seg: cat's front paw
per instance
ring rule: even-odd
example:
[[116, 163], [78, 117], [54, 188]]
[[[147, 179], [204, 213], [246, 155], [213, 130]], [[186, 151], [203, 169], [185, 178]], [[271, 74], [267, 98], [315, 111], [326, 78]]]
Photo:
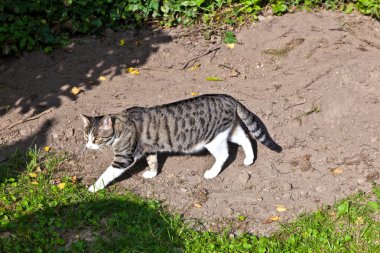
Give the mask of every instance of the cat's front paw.
[[217, 173], [214, 171], [210, 169], [211, 170], [207, 170], [204, 174], [204, 178], [209, 179], [215, 178], [218, 174], [218, 171]]
[[97, 187], [96, 187], [95, 183], [94, 185], [92, 185], [88, 188], [88, 192], [89, 191], [93, 193], [98, 192], [96, 191], [101, 190]]
[[142, 176], [147, 179], [149, 179], [153, 178], [157, 175], [157, 171], [145, 171]]

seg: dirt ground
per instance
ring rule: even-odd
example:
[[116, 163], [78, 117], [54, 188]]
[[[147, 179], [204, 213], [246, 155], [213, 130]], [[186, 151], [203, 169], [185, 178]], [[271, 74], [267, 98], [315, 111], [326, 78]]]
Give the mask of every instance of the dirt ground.
[[[234, 96], [263, 120], [272, 136], [284, 149], [279, 155], [258, 143], [258, 158], [252, 166], [244, 167], [242, 149], [231, 145], [231, 158], [225, 170], [215, 179], [205, 180], [202, 173], [213, 164], [214, 158], [206, 152], [195, 156], [161, 156], [161, 171], [156, 178], [149, 180], [141, 178], [146, 163], [142, 161], [111, 187], [119, 191], [129, 189], [143, 196], [157, 198], [173, 212], [181, 214], [200, 228], [219, 230], [231, 225], [236, 233], [249, 232], [261, 235], [271, 233], [279, 227], [279, 222], [269, 219], [278, 216], [281, 222], [291, 221], [301, 213], [311, 211], [334, 202], [360, 190], [369, 191], [373, 181], [379, 182], [380, 176], [380, 103], [380, 24], [373, 19], [356, 14], [348, 15], [323, 11], [316, 13], [301, 12], [280, 17], [261, 17], [259, 22], [236, 32], [239, 43], [231, 50], [217, 38], [206, 40], [201, 30], [167, 29], [150, 31], [106, 32], [103, 38], [76, 38], [68, 48], [47, 55], [37, 52], [25, 54], [18, 59], [8, 58], [0, 59], [0, 160], [4, 160], [10, 152], [35, 145], [49, 145], [55, 150], [67, 151], [70, 158], [64, 172], [79, 177], [85, 185], [92, 184], [112, 160], [112, 151], [85, 151], [80, 113], [92, 115], [117, 112], [130, 106], [151, 106], [191, 97], [193, 93], [224, 93]], [[140, 69], [140, 76], [124, 72], [126, 66]], [[79, 87], [84, 91], [75, 96], [69, 93], [73, 86]], [[204, 80], [211, 76], [222, 78], [224, 81], [215, 82]], [[198, 69], [191, 71], [187, 68], [201, 63]], [[283, 205], [287, 210], [278, 210], [278, 205]], [[118, 45], [121, 39], [125, 40], [125, 46]]]

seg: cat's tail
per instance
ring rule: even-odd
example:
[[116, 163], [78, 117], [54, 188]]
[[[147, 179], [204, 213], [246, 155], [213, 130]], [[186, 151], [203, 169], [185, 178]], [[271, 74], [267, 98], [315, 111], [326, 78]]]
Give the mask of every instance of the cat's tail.
[[275, 142], [271, 137], [268, 132], [263, 122], [253, 113], [247, 109], [244, 105], [237, 101], [237, 113], [248, 129], [250, 133], [254, 138], [267, 147], [272, 150], [279, 153], [282, 151], [282, 147]]

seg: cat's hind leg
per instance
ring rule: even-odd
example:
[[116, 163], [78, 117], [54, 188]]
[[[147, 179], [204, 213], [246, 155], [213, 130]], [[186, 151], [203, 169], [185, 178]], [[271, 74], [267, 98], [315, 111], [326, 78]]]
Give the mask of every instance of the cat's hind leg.
[[204, 177], [207, 179], [211, 179], [217, 176], [220, 172], [225, 162], [228, 158], [229, 155], [228, 150], [228, 145], [227, 143], [228, 137], [230, 133], [230, 129], [228, 129], [223, 132], [219, 134], [210, 142], [205, 145], [205, 146], [209, 152], [213, 155], [216, 160], [212, 167], [204, 173]]
[[150, 179], [156, 176], [158, 172], [158, 163], [157, 154], [152, 154], [154, 155], [148, 155], [146, 159], [147, 159], [148, 167], [149, 165], [150, 170], [146, 171], [143, 173], [143, 177], [147, 179]]
[[233, 130], [229, 140], [232, 142], [242, 146], [243, 149], [245, 154], [245, 158], [243, 163], [247, 166], [252, 164], [254, 160], [254, 153], [252, 147], [252, 145], [250, 139], [246, 136], [245, 132], [242, 127], [238, 124]]

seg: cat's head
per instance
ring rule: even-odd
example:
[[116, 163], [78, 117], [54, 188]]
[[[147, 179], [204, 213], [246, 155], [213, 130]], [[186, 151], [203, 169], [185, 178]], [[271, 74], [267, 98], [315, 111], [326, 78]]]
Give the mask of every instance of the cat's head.
[[100, 116], [94, 117], [86, 116], [81, 114], [82, 119], [84, 124], [84, 135], [86, 142], [86, 147], [90, 149], [98, 149], [103, 146], [111, 145], [113, 141], [114, 137], [114, 129], [112, 119], [109, 115]]

